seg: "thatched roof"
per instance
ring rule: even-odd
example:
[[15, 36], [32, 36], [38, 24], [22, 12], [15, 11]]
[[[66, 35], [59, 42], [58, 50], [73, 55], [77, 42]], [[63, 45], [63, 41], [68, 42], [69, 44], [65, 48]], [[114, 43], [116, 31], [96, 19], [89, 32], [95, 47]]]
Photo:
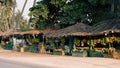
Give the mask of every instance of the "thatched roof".
[[[77, 24], [70, 26], [66, 28], [54, 31], [53, 31], [46, 33], [45, 34], [46, 37], [59, 37], [71, 35], [76, 35], [77, 33], [75, 32], [83, 32], [82, 35], [86, 35], [88, 31], [89, 33], [91, 31], [91, 27], [90, 26], [83, 23], [77, 23]], [[76, 34], [73, 34], [74, 33]]]
[[98, 35], [102, 34], [106, 32], [107, 33], [111, 31], [115, 32], [120, 33], [120, 19], [114, 19], [112, 20], [103, 21], [99, 23], [95, 26], [95, 27], [92, 32], [93, 35]]
[[43, 33], [43, 31], [41, 30], [33, 30], [22, 32], [16, 32], [12, 29], [11, 29], [9, 30], [8, 30], [2, 33], [0, 31], [0, 36], [9, 36], [13, 34], [23, 35], [28, 34], [36, 34]]
[[73, 35], [71, 36], [90, 36], [92, 34], [89, 32], [76, 32], [71, 34]]
[[18, 34], [22, 35], [29, 34], [38, 34], [44, 32], [41, 30], [29, 30], [31, 31], [19, 32], [14, 32], [14, 34]]
[[4, 36], [8, 36], [13, 34], [14, 30], [12, 29], [10, 29], [6, 31], [1, 35]]

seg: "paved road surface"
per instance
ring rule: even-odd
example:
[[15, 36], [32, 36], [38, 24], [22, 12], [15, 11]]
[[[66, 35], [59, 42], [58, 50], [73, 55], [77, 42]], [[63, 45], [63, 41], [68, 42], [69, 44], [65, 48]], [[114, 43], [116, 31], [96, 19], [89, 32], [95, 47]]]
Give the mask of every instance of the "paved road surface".
[[118, 60], [110, 58], [102, 58], [90, 57], [92, 58], [86, 57], [78, 57], [64, 56], [60, 56], [48, 55], [44, 55], [32, 53], [24, 53], [9, 51], [0, 51], [0, 68], [120, 68], [120, 60]]
[[0, 68], [55, 68], [53, 67], [42, 65], [32, 64], [28, 63], [30, 64], [26, 63], [13, 61], [2, 59], [0, 59]]

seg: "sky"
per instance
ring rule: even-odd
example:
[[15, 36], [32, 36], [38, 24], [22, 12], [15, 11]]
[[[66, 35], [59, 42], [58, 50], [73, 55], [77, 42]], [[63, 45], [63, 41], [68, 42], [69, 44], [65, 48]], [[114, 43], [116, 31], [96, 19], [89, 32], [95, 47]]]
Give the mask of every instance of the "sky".
[[[29, 14], [29, 8], [33, 6], [33, 4], [34, 0], [28, 0], [27, 4], [23, 13], [24, 18], [29, 19], [28, 12]], [[21, 11], [23, 7], [25, 0], [16, 0], [17, 4], [16, 12], [18, 9]], [[37, 1], [38, 1], [39, 0], [37, 0]]]

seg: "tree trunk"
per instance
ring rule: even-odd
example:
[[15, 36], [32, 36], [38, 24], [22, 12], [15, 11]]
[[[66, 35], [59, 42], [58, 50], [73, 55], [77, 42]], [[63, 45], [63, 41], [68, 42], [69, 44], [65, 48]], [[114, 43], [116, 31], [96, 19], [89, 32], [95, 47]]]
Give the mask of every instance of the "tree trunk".
[[7, 17], [6, 20], [6, 30], [7, 30], [11, 29], [9, 27], [9, 21]]
[[18, 20], [17, 26], [20, 25], [21, 17], [24, 11], [28, 0], [25, 0], [25, 2], [22, 9], [20, 16]]
[[34, 0], [33, 5], [34, 6], [36, 2], [36, 0]]
[[25, 0], [23, 7], [18, 20], [16, 23], [16, 26], [17, 30], [19, 26], [20, 28], [19, 24], [20, 26], [21, 17], [23, 13], [26, 6], [28, 0]]
[[25, 0], [24, 7], [23, 5], [22, 11], [20, 17], [21, 17], [23, 13], [26, 6], [28, 0]]
[[[30, 28], [30, 24], [32, 17], [31, 15], [28, 23], [28, 31]], [[36, 2], [36, 0], [34, 0], [33, 5], [34, 6]]]
[[14, 0], [14, 2], [13, 13], [11, 21], [11, 28], [15, 29], [15, 20], [14, 22], [15, 18], [15, 10], [16, 0]]

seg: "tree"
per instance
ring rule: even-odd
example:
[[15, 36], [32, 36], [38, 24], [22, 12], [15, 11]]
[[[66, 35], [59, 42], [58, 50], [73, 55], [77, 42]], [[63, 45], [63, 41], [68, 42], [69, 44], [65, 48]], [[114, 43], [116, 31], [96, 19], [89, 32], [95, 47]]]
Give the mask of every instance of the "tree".
[[54, 28], [54, 26], [57, 22], [58, 20], [58, 16], [59, 10], [60, 8], [58, 3], [60, 3], [64, 1], [67, 1], [65, 0], [43, 0], [39, 2], [37, 2], [37, 3], [34, 7], [30, 8], [31, 13], [30, 11], [29, 15], [31, 16], [32, 14], [33, 16], [32, 20], [31, 18], [32, 22], [33, 24], [34, 22], [35, 27], [38, 29], [50, 28]]
[[[39, 1], [34, 7], [30, 8], [30, 14], [33, 14], [32, 23], [33, 21], [35, 25], [43, 26], [43, 27], [52, 26], [55, 30], [55, 27], [59, 28], [63, 28], [68, 26], [71, 25], [72, 25], [78, 22], [82, 22], [87, 24], [92, 25], [101, 21], [115, 18], [119, 18], [120, 14], [120, 5], [118, 4], [120, 1], [120, 0], [41, 0], [43, 1]], [[42, 8], [46, 7], [45, 8], [45, 9]], [[44, 24], [44, 26], [42, 25]]]
[[15, 4], [13, 7], [13, 13], [12, 17], [11, 22], [13, 25], [12, 24], [13, 28], [14, 30], [15, 28], [15, 20], [14, 22], [15, 18], [15, 9], [16, 5], [15, 7], [16, 3], [16, 0], [14, 0], [14, 4]]
[[[40, 29], [38, 28], [43, 29], [44, 29], [44, 25], [45, 25], [48, 17], [47, 13], [48, 15], [48, 12], [47, 5], [43, 3], [39, 3], [39, 1], [36, 5], [31, 8], [30, 9], [31, 13], [30, 11], [29, 16], [33, 16], [33, 18], [31, 18], [33, 25], [33, 27], [34, 25], [36, 29]], [[37, 24], [36, 25], [36, 23], [37, 23]]]
[[10, 29], [10, 22], [11, 24], [10, 20], [12, 17], [12, 10], [9, 8], [4, 8], [2, 11], [1, 15], [6, 21], [5, 25], [6, 24], [5, 26], [6, 30]]
[[[1, 30], [5, 31], [10, 29], [12, 29], [17, 27], [17, 28], [20, 27], [20, 28], [25, 28], [21, 30], [25, 30], [26, 29], [26, 27], [24, 27], [23, 25], [26, 25], [27, 24], [27, 21], [22, 17], [22, 15], [24, 11], [24, 8], [25, 8], [27, 2], [27, 0], [26, 0], [22, 9], [21, 13], [19, 10], [17, 13], [15, 13], [15, 7], [16, 7], [16, 0], [3, 0], [1, 5], [2, 7], [1, 7], [1, 12], [0, 13], [1, 14], [1, 19], [0, 20], [1, 20]], [[21, 23], [19, 23], [20, 21]], [[24, 24], [22, 25], [22, 24]], [[1, 2], [1, 1], [0, 1]], [[25, 23], [26, 23], [26, 24]], [[3, 28], [4, 27], [4, 28]]]
[[4, 26], [5, 24], [4, 28], [5, 26], [5, 30], [7, 30], [11, 28], [12, 26], [11, 20], [12, 16], [13, 12], [12, 14], [12, 9], [14, 5], [15, 5], [13, 0], [4, 0], [2, 5], [1, 14], [1, 19], [2, 17], [5, 21]]
[[22, 10], [21, 15], [22, 15], [26, 6], [28, 0], [25, 0]]
[[[31, 13], [30, 18], [28, 24], [28, 31], [30, 29], [30, 25], [32, 17], [32, 15]], [[36, 0], [34, 0], [33, 4], [33, 8], [35, 6], [36, 2]]]
[[[18, 28], [22, 31], [26, 31], [27, 29], [27, 24], [28, 26], [27, 21], [22, 15], [21, 17], [21, 12], [19, 10], [15, 13], [15, 17], [13, 18], [15, 18], [14, 22], [17, 24], [14, 24], [18, 26], [17, 27], [20, 27]], [[19, 22], [19, 26], [18, 23], [18, 19], [20, 23]]]
[[18, 30], [18, 25], [20, 25], [20, 21], [22, 17], [22, 15], [26, 6], [28, 0], [25, 0], [21, 13], [20, 12], [20, 15], [18, 11], [19, 16], [18, 14], [18, 21], [16, 23], [16, 27]]
[[5, 23], [5, 19], [1, 18], [0, 19], [0, 30], [2, 31], [6, 30], [5, 25], [6, 21]]

